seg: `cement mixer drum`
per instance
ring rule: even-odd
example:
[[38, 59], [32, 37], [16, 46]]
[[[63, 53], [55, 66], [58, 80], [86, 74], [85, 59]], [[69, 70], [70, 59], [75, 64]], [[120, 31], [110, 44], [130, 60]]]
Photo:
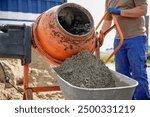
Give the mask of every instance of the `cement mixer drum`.
[[65, 4], [54, 7], [45, 12], [38, 17], [33, 25], [32, 29], [33, 31], [33, 36], [36, 47], [36, 49], [47, 61], [56, 66], [61, 64], [65, 59], [83, 50], [86, 50], [92, 53], [94, 52], [96, 40], [95, 35], [94, 21], [91, 15], [86, 9], [79, 5], [72, 3], [65, 3]]

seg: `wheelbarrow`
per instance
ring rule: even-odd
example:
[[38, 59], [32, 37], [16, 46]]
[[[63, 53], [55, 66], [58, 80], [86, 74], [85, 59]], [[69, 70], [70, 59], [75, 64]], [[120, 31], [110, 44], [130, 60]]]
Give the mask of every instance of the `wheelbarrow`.
[[108, 88], [83, 88], [75, 86], [66, 81], [62, 78], [56, 73], [55, 68], [52, 69], [54, 75], [53, 75], [57, 80], [58, 82], [63, 95], [66, 100], [131, 100], [134, 93], [135, 88], [138, 84], [138, 82], [126, 76], [114, 71], [111, 71], [112, 74], [114, 78], [116, 85], [116, 87]]

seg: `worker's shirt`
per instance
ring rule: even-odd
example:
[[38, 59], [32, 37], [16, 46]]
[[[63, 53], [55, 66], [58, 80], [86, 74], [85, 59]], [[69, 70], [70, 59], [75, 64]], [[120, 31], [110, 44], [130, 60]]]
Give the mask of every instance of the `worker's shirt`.
[[[123, 17], [118, 15], [117, 17], [121, 30], [122, 30], [124, 39], [135, 37], [137, 36], [146, 35], [146, 30], [145, 26], [144, 17], [131, 18], [127, 17]], [[107, 12], [108, 8], [112, 7], [112, 6], [117, 8], [118, 9], [123, 10], [127, 9], [131, 9], [139, 5], [146, 4], [147, 6], [147, 0], [106, 0], [106, 10]], [[112, 18], [110, 14], [106, 17], [106, 20], [112, 20]], [[116, 38], [119, 38], [119, 36], [117, 32], [116, 34]]]

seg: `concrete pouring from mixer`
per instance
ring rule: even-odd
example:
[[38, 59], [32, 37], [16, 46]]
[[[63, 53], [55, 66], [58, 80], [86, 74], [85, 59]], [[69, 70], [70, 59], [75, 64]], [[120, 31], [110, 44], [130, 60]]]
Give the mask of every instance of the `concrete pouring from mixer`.
[[86, 51], [84, 51], [75, 55], [68, 59], [60, 66], [56, 68], [55, 69], [55, 70], [60, 76], [61, 77], [68, 82], [73, 85], [78, 87], [89, 88], [104, 88], [115, 87], [115, 81], [110, 71], [100, 59]]

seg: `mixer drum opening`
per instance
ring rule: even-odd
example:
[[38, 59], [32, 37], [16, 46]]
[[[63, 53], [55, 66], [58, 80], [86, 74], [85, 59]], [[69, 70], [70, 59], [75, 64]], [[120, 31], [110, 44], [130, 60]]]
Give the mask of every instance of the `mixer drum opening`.
[[88, 51], [91, 53], [93, 53], [95, 49], [96, 38], [95, 33], [94, 22], [92, 16], [86, 9], [79, 5], [72, 3], [64, 3], [66, 4], [56, 6], [48, 10], [43, 13], [38, 17], [33, 25], [32, 29], [33, 31], [33, 36], [36, 47], [35, 49], [50, 63], [56, 66], [61, 64], [63, 62], [68, 58], [75, 54], [84, 50]]
[[64, 31], [66, 31], [74, 35], [79, 35], [79, 36], [87, 34], [93, 27], [93, 21], [89, 13], [85, 9], [81, 9], [81, 7], [77, 8], [79, 7], [76, 5], [72, 6], [74, 7], [70, 6], [72, 7], [68, 6], [64, 6], [66, 7], [59, 9], [58, 14], [58, 21], [62, 28], [66, 30]]

